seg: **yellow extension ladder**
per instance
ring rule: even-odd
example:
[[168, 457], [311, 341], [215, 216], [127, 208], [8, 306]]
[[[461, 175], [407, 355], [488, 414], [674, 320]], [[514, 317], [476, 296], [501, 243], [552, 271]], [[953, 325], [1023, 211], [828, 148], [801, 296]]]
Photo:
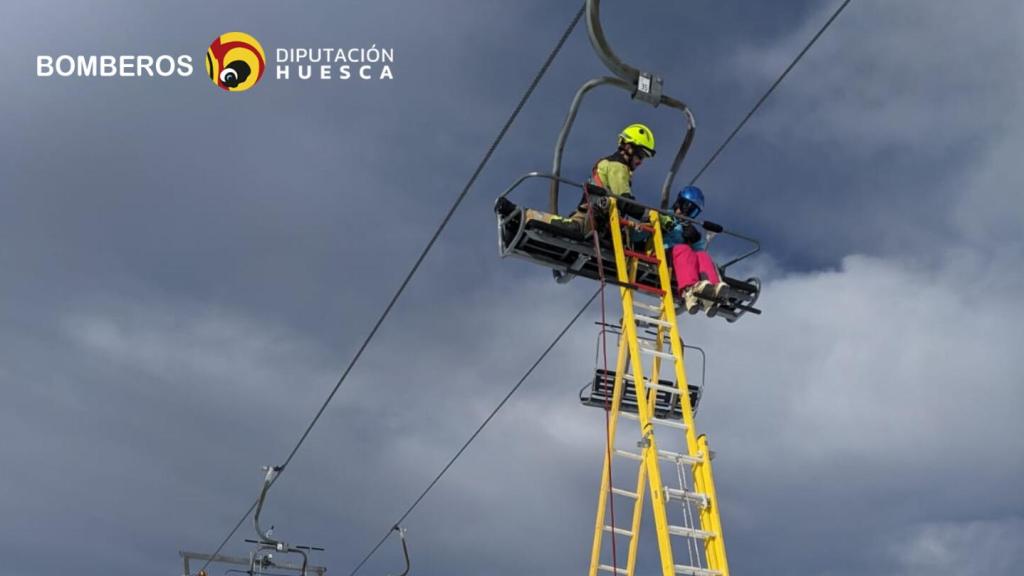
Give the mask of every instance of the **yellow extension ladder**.
[[[721, 576], [729, 575], [707, 440], [696, 433], [684, 366], [683, 351], [676, 318], [670, 271], [667, 265], [658, 212], [649, 211], [649, 224], [622, 219], [614, 198], [609, 198], [608, 215], [615, 258], [615, 269], [622, 302], [622, 324], [609, 417], [608, 443], [602, 474], [589, 576], [596, 576], [599, 571], [617, 576], [633, 576], [637, 567], [637, 554], [645, 499], [650, 499], [662, 575]], [[655, 402], [658, 392], [673, 394], [681, 404], [682, 420], [655, 417]], [[623, 228], [639, 228], [653, 235], [652, 247], [641, 254], [624, 247]], [[638, 422], [635, 449], [616, 448], [616, 432], [620, 418]], [[635, 281], [639, 263], [657, 267], [660, 287], [640, 286]], [[627, 464], [636, 466], [635, 485], [627, 489], [613, 485], [613, 474]], [[612, 523], [608, 502], [612, 498], [632, 509], [632, 517], [627, 524]], [[619, 410], [626, 383], [636, 387], [637, 414]], [[629, 541], [624, 567], [619, 553], [617, 566], [612, 566], [611, 540], [622, 536]], [[676, 386], [666, 386], [658, 375], [666, 362], [668, 374], [674, 373]], [[677, 486], [667, 487], [663, 479], [663, 468], [673, 469]], [[638, 327], [657, 335], [653, 338], [638, 336]], [[658, 437], [665, 439], [670, 451], [659, 447]], [[657, 299], [646, 303], [636, 297], [652, 297]], [[631, 369], [626, 374], [627, 360]]]

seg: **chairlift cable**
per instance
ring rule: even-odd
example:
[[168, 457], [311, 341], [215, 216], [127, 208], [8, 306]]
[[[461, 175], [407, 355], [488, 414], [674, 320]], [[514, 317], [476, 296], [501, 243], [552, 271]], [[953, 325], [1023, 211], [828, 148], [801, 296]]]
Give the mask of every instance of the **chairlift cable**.
[[[538, 85], [582, 17], [585, 11], [585, 2], [577, 12], [542, 65], [462, 190], [453, 203], [399, 287], [331, 391], [281, 466], [283, 472], [294, 457], [371, 341], [389, 314], [456, 211], [463, 201]], [[257, 506], [258, 501], [254, 501], [233, 528], [218, 546], [211, 557], [218, 555]], [[205, 570], [212, 560], [207, 560], [200, 570]], [[270, 487], [281, 477], [279, 473], [271, 482]]]
[[[599, 295], [602, 291], [598, 289], [588, 300], [584, 305], [563, 328], [513, 387], [509, 391], [455, 454], [416, 499], [393, 525], [402, 524], [411, 513], [447, 472], [457, 460], [529, 377]], [[348, 575], [354, 576], [387, 540], [392, 530], [389, 526], [387, 531], [377, 544], [369, 551], [355, 568]]]
[[850, 2], [852, 0], [844, 0], [842, 4], [835, 10], [831, 16], [798, 54], [740, 122], [700, 169], [690, 182], [691, 185], [695, 184], [708, 167], [715, 161], [723, 150], [730, 144], [733, 139], [760, 107], [781, 83], [789, 73], [837, 18]]

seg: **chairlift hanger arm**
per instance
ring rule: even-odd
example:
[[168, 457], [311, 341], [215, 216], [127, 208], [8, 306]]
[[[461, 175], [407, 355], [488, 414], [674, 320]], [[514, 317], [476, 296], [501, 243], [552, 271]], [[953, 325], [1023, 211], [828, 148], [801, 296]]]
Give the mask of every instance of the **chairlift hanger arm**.
[[685, 116], [687, 127], [683, 140], [670, 168], [662, 187], [660, 205], [663, 210], [669, 208], [669, 202], [672, 186], [682, 162], [689, 150], [694, 138], [695, 132], [695, 120], [692, 113], [686, 104], [673, 98], [666, 96], [661, 96], [661, 102], [667, 106], [680, 110]]
[[271, 537], [268, 530], [263, 530], [260, 525], [260, 517], [267, 494], [277, 475], [283, 470], [283, 466], [265, 466], [265, 475], [258, 502], [254, 515], [254, 525], [259, 539], [257, 548], [251, 557], [250, 570], [254, 569], [256, 561], [260, 554], [265, 551], [274, 551], [292, 554], [298, 554], [302, 556], [301, 575], [306, 576], [308, 564], [308, 556], [305, 551], [297, 547], [293, 547], [281, 541]]
[[[561, 168], [565, 145], [578, 113], [579, 108], [585, 95], [598, 86], [608, 85], [632, 92], [633, 86], [622, 79], [607, 76], [592, 79], [586, 82], [577, 90], [556, 142], [552, 167], [553, 180], [550, 187], [548, 212], [559, 214], [558, 205], [559, 183], [561, 179]], [[688, 152], [695, 136], [695, 120], [691, 111], [685, 103], [663, 94], [660, 98], [660, 104], [682, 111], [686, 122], [686, 128], [683, 140], [674, 158], [661, 190], [661, 208], [668, 208], [670, 191], [682, 162]]]
[[635, 84], [640, 74], [639, 70], [623, 62], [612, 50], [604, 34], [600, 19], [600, 0], [587, 0], [586, 7], [586, 15], [589, 38], [592, 46], [600, 59], [612, 73], [626, 81]]
[[[600, 19], [600, 0], [586, 0], [586, 15], [590, 42], [598, 57], [612, 73], [615, 77], [604, 77], [591, 80], [586, 83], [578, 90], [559, 136], [556, 146], [552, 172], [556, 177], [560, 175], [561, 159], [567, 137], [576, 116], [577, 110], [584, 95], [597, 85], [610, 84], [628, 91], [634, 99], [639, 99], [656, 107], [663, 104], [680, 110], [686, 118], [687, 128], [682, 145], [676, 155], [662, 188], [661, 199], [661, 208], [668, 208], [670, 191], [679, 168], [693, 140], [695, 129], [695, 121], [689, 109], [683, 102], [662, 94], [661, 79], [653, 74], [643, 72], [636, 68], [625, 63], [615, 54], [607, 40]], [[558, 213], [558, 181], [551, 183], [549, 206], [550, 213]]]
[[608, 84], [627, 91], [633, 90], [631, 84], [619, 78], [606, 76], [592, 79], [586, 82], [577, 90], [557, 139], [552, 168], [552, 173], [556, 179], [551, 182], [549, 205], [549, 213], [558, 214], [558, 203], [559, 181], [564, 148], [569, 134], [577, 116], [578, 110], [584, 96], [591, 90], [599, 86]]
[[405, 534], [406, 530], [396, 524], [391, 530], [398, 532], [401, 541], [404, 559], [405, 561], [405, 569], [397, 576], [407, 576], [411, 569], [411, 564], [406, 541]]
[[263, 530], [260, 525], [260, 517], [267, 493], [276, 476], [283, 468], [279, 466], [267, 466], [263, 484], [256, 509], [254, 515], [254, 527], [262, 543], [266, 543], [276, 545], [281, 543], [277, 540], [273, 539], [268, 532]]

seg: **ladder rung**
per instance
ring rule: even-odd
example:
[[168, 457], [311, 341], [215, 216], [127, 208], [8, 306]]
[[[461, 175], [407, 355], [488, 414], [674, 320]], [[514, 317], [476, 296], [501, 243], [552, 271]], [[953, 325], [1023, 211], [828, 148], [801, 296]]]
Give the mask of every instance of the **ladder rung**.
[[717, 535], [712, 532], [691, 528], [680, 526], [669, 525], [668, 528], [669, 533], [675, 535], [693, 538], [706, 539], [713, 538]]
[[679, 462], [690, 464], [697, 464], [703, 461], [702, 457], [696, 456], [692, 456], [680, 453], [664, 450], [658, 450], [658, 456], [660, 460]]
[[707, 507], [708, 499], [705, 494], [681, 489], [677, 489], [665, 487], [666, 497], [666, 501], [677, 500], [693, 502], [702, 506], [703, 507]]
[[617, 449], [613, 452], [618, 455], [631, 459], [639, 461], [642, 461], [643, 458], [641, 454], [636, 453], [621, 449]]
[[608, 532], [612, 532], [615, 534], [624, 536], [632, 538], [633, 534], [631, 531], [622, 528], [614, 527], [607, 525], [604, 526], [604, 531]]
[[660, 319], [638, 314], [634, 314], [634, 319], [638, 322], [650, 325], [654, 325], [669, 328], [671, 327], [671, 323], [665, 320]]
[[634, 299], [633, 302], [633, 307], [643, 308], [643, 310], [648, 310], [655, 313], [662, 314], [662, 304], [658, 303], [654, 304], [650, 304]]
[[614, 494], [634, 499], [638, 498], [637, 493], [626, 490], [620, 488], [616, 488], [612, 487], [610, 491]]
[[[628, 381], [635, 382], [635, 379], [632, 374], [626, 373], [622, 375], [623, 379]], [[645, 382], [647, 381], [645, 378]]]
[[642, 261], [654, 264], [659, 264], [660, 262], [656, 256], [654, 256], [642, 253], [624, 249], [623, 252], [626, 257], [634, 258]]
[[[635, 384], [636, 380], [632, 375], [627, 373], [622, 376], [624, 381], [631, 382]], [[643, 381], [645, 385], [650, 385], [650, 381], [646, 378], [644, 378]]]
[[[665, 450], [658, 450], [658, 458], [663, 461], [678, 462], [689, 464], [698, 464], [703, 462], [703, 458]], [[642, 461], [643, 458], [642, 454], [636, 453], [621, 449], [616, 449], [614, 452], [619, 455], [633, 460]]]
[[620, 224], [624, 226], [633, 228], [644, 231], [650, 232], [654, 232], [654, 227], [648, 224], [643, 224], [624, 218], [620, 218]]
[[670, 394], [674, 394], [678, 395], [680, 391], [677, 387], [673, 386], [669, 386], [658, 384], [648, 384], [647, 388], [659, 391], [666, 392]]
[[687, 430], [687, 425], [683, 422], [658, 418], [651, 418], [650, 421], [655, 424], [664, 426], [670, 428], [681, 430]]
[[643, 309], [660, 314], [662, 310], [662, 305], [654, 305], [634, 300], [633, 305], [634, 307]]
[[619, 574], [624, 575], [629, 574], [625, 568], [617, 568], [607, 565], [599, 565], [598, 569], [602, 571], [609, 572], [615, 574]]
[[651, 286], [644, 284], [634, 282], [627, 285], [628, 288], [640, 291], [646, 293], [662, 297], [666, 294], [662, 289]]
[[638, 347], [642, 353], [646, 353], [658, 357], [668, 359], [675, 360], [675, 356], [670, 352], [664, 352], [656, 350], [642, 346]]
[[[686, 424], [682, 422], [651, 417], [649, 420], [651, 423], [681, 430], [686, 430]], [[620, 412], [619, 415], [624, 418], [632, 420], [639, 421], [639, 416], [640, 415], [628, 412]]]
[[674, 565], [675, 573], [684, 576], [720, 576], [721, 572], [720, 571], [684, 565]]

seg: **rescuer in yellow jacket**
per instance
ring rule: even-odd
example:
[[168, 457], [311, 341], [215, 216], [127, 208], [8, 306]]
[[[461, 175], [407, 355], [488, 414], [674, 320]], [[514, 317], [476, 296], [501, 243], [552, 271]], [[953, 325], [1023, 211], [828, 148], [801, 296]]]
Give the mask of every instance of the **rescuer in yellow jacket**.
[[[631, 180], [633, 172], [647, 159], [655, 155], [655, 141], [652, 131], [647, 126], [638, 123], [629, 125], [621, 131], [618, 137], [618, 147], [615, 153], [599, 160], [593, 167], [589, 183], [604, 189], [611, 195], [634, 199], [631, 190]], [[587, 212], [588, 206], [584, 196], [571, 218], [586, 234], [591, 230], [591, 222]], [[642, 217], [642, 208], [637, 215], [628, 205], [622, 205], [623, 212], [634, 217]]]

